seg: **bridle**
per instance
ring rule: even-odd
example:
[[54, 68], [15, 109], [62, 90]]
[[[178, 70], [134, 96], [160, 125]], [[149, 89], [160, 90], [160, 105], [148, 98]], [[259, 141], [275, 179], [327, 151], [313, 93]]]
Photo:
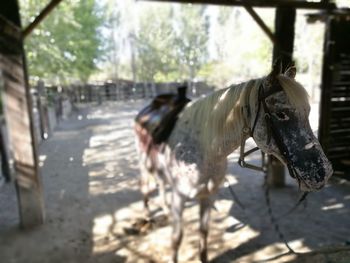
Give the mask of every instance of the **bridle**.
[[[245, 152], [245, 143], [248, 138], [253, 136], [261, 110], [265, 111], [264, 112], [264, 117], [267, 129], [267, 140], [266, 144], [270, 144], [271, 138], [273, 138], [275, 142], [278, 149], [282, 156], [282, 158], [288, 169], [289, 173], [292, 178], [296, 179], [300, 187], [301, 180], [297, 174], [295, 169], [291, 162], [291, 156], [287, 147], [282, 138], [282, 137], [273, 120], [272, 115], [267, 105], [265, 100], [270, 96], [278, 92], [283, 91], [282, 87], [277, 83], [270, 91], [265, 93], [263, 83], [261, 83], [258, 90], [258, 107], [252, 128], [245, 126], [242, 130], [240, 153], [238, 163], [241, 167], [264, 172], [267, 176], [267, 165], [265, 161], [265, 156], [262, 151], [262, 165], [258, 166], [250, 164], [245, 161], [245, 157], [259, 150], [259, 147], [255, 147]], [[304, 192], [299, 200], [298, 205], [305, 199], [308, 193]], [[304, 184], [308, 184], [304, 180], [303, 181]]]
[[295, 169], [291, 163], [291, 156], [287, 147], [284, 142], [280, 133], [273, 121], [272, 114], [269, 109], [266, 103], [266, 99], [270, 96], [278, 92], [283, 90], [281, 86], [277, 84], [276, 88], [272, 88], [269, 92], [265, 93], [263, 83], [261, 83], [258, 90], [258, 107], [252, 128], [245, 126], [242, 130], [242, 135], [240, 153], [239, 161], [238, 162], [241, 167], [266, 172], [266, 166], [264, 160], [261, 167], [247, 163], [244, 158], [256, 151], [260, 150], [260, 148], [256, 147], [252, 149], [245, 152], [245, 143], [248, 138], [253, 136], [257, 123], [261, 110], [263, 110], [264, 114], [264, 119], [266, 124], [267, 130], [267, 140], [266, 144], [269, 144], [272, 137], [274, 139], [275, 143], [283, 158], [283, 160], [286, 164], [290, 174], [293, 178], [297, 178], [299, 182]]

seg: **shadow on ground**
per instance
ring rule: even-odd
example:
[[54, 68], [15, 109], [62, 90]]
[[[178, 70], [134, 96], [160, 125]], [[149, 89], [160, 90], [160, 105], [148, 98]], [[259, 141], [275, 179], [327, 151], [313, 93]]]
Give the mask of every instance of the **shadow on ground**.
[[[0, 190], [0, 210], [0, 248], [1, 262], [160, 262], [166, 262], [169, 258], [171, 229], [169, 223], [164, 221], [140, 235], [129, 231], [136, 222], [144, 217], [138, 183], [138, 166], [132, 127], [133, 119], [145, 101], [114, 103], [98, 107], [80, 107], [80, 111], [61, 123], [54, 136], [40, 146], [40, 163], [45, 193], [46, 221], [44, 225], [28, 231], [19, 230], [15, 195], [11, 184]], [[232, 187], [245, 207], [243, 211], [233, 200], [227, 187], [222, 187], [217, 195], [216, 209], [212, 213], [211, 228], [209, 242], [209, 256], [212, 262], [350, 262], [350, 257], [347, 245], [350, 238], [350, 222], [349, 218], [350, 186], [343, 181], [335, 181], [323, 190], [310, 195], [305, 206], [301, 206], [292, 214], [280, 220], [279, 226], [287, 241], [294, 250], [300, 252], [315, 251], [307, 254], [297, 255], [284, 254], [288, 251], [277, 235], [269, 218], [262, 185], [264, 180], [261, 174], [242, 169], [236, 164], [237, 152], [229, 156], [228, 179]], [[198, 208], [195, 202], [190, 202], [185, 212], [185, 236], [180, 252], [180, 262], [188, 262], [198, 260]], [[299, 195], [297, 187], [293, 181], [288, 179], [286, 188], [271, 190], [272, 207], [275, 215], [281, 215], [294, 205]], [[151, 198], [151, 207], [158, 216], [157, 196]], [[258, 162], [257, 154], [249, 161]]]

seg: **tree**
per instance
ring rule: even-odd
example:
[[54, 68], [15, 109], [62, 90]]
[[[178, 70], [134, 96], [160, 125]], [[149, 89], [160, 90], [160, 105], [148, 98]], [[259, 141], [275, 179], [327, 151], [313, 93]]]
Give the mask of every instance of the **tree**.
[[[54, 11], [39, 26], [25, 41], [25, 48], [27, 52], [29, 70], [32, 80], [39, 78], [52, 83], [65, 83], [74, 80], [87, 81], [89, 77], [96, 68], [96, 64], [101, 54], [101, 42], [103, 39], [98, 31], [103, 22], [103, 10], [96, 7], [94, 0], [85, 0], [83, 1], [62, 1]], [[43, 7], [42, 1], [38, 0], [21, 0], [21, 8], [22, 22], [25, 26], [34, 18]]]
[[187, 5], [182, 5], [179, 9], [175, 18], [177, 22], [175, 26], [176, 40], [174, 44], [178, 65], [182, 66], [181, 70], [184, 77], [189, 79], [192, 82], [201, 68], [208, 60], [208, 51], [209, 29], [210, 24], [209, 21], [209, 16], [205, 14], [206, 7]]
[[137, 35], [133, 35], [137, 57], [137, 76], [139, 80], [146, 81], [165, 81], [170, 80], [169, 75], [173, 74], [175, 70], [175, 55], [172, 47], [174, 43], [175, 36], [173, 32], [172, 22], [173, 10], [170, 6], [163, 6], [160, 12], [158, 7], [157, 9], [153, 8], [141, 15], [139, 29]]
[[[243, 8], [234, 8], [220, 7], [214, 17], [210, 37], [214, 47], [211, 56], [210, 61], [205, 68], [209, 68], [204, 73], [210, 83], [218, 87], [223, 87], [233, 83], [241, 82], [249, 78], [256, 78], [268, 73], [271, 63], [271, 57], [272, 45], [270, 41], [251, 17]], [[273, 21], [274, 16], [272, 10], [256, 10], [270, 28], [273, 28]], [[203, 71], [199, 72], [202, 76]]]
[[[151, 4], [141, 6], [138, 18], [134, 22], [137, 26], [127, 26], [129, 31], [128, 39], [131, 51], [133, 55], [131, 59], [134, 61], [132, 69], [138, 81], [176, 81], [187, 79], [193, 80], [202, 66], [206, 63], [208, 56], [207, 44], [208, 40], [209, 21], [208, 17], [205, 13], [206, 8], [194, 6], [182, 6]], [[125, 23], [130, 23], [131, 17], [128, 15], [129, 21]], [[137, 13], [137, 9], [133, 12]], [[125, 22], [121, 21], [122, 25]]]

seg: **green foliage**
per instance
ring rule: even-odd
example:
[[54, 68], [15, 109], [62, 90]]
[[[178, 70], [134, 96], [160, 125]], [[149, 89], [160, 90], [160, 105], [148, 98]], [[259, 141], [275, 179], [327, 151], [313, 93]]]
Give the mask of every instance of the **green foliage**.
[[[231, 83], [262, 76], [270, 71], [272, 55], [272, 44], [249, 14], [241, 8], [155, 3], [130, 0], [64, 0], [25, 41], [30, 72], [33, 80], [40, 78], [49, 83], [68, 83], [76, 80], [87, 81], [92, 74], [94, 78], [102, 81], [121, 78], [147, 82], [159, 81], [163, 82], [191, 80], [204, 80], [218, 87], [223, 87]], [[320, 74], [319, 69], [322, 39], [324, 30], [319, 28], [313, 29], [299, 18], [305, 15], [299, 14], [297, 22], [295, 56], [299, 71], [310, 72], [316, 76]], [[42, 3], [42, 0], [20, 0], [23, 25], [28, 25], [47, 3]], [[267, 9], [255, 9], [273, 33], [274, 11]]]
[[222, 88], [228, 85], [228, 81], [232, 79], [232, 76], [234, 76], [234, 69], [231, 65], [221, 61], [213, 61], [209, 63], [205, 65], [204, 65], [198, 73], [199, 78], [206, 80], [208, 84], [216, 86], [218, 88]]
[[208, 56], [207, 46], [208, 38], [209, 22], [208, 17], [204, 14], [205, 8], [201, 7], [193, 7], [183, 6], [176, 8], [168, 5], [150, 9], [141, 15], [140, 20], [139, 31], [133, 37], [133, 47], [137, 57], [136, 62], [136, 71], [137, 79], [141, 81], [170, 81], [188, 79], [194, 79], [198, 71], [205, 63]]
[[168, 74], [170, 74], [174, 69], [174, 54], [172, 48], [174, 41], [174, 36], [172, 30], [171, 18], [172, 14], [172, 10], [169, 6], [165, 6], [160, 9], [152, 9], [145, 13], [140, 18], [140, 28], [139, 33], [132, 36], [134, 52], [138, 55], [136, 60], [137, 66], [136, 73], [138, 80], [145, 81], [154, 81], [157, 79], [166, 79]]
[[[231, 13], [225, 8], [220, 8], [217, 18], [218, 22], [215, 29], [216, 33], [215, 43], [216, 45], [216, 61], [215, 66], [217, 76], [211, 78], [217, 85], [221, 85], [225, 82], [237, 82], [242, 81], [247, 78], [252, 78], [259, 77], [268, 72], [271, 66], [272, 48], [272, 44], [256, 23], [244, 9], [238, 8], [231, 8]], [[273, 11], [267, 10], [258, 10], [259, 14], [271, 29], [273, 26]]]
[[197, 75], [197, 73], [208, 60], [208, 51], [209, 29], [210, 24], [209, 18], [205, 13], [206, 7], [193, 6], [189, 5], [182, 5], [177, 16], [177, 28], [176, 32], [177, 32], [175, 44], [175, 49], [178, 65], [182, 65], [182, 70], [188, 79], [193, 80]]
[[[72, 0], [68, 1], [62, 1], [52, 13], [25, 39], [25, 47], [27, 54], [29, 70], [32, 80], [39, 78], [51, 83], [64, 83], [76, 80], [87, 81], [89, 77], [95, 69], [97, 60], [101, 54], [100, 43], [102, 39], [99, 34], [98, 28], [103, 24], [103, 12], [97, 8], [94, 0], [85, 0], [83, 1]], [[41, 0], [21, 0], [21, 6], [22, 24], [27, 25], [39, 12], [44, 7]]]

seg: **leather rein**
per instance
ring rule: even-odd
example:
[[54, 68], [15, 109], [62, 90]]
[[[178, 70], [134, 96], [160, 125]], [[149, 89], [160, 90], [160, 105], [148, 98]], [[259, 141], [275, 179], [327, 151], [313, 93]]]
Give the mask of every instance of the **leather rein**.
[[[300, 185], [300, 180], [297, 176], [295, 169], [291, 163], [291, 156], [285, 144], [279, 131], [276, 127], [272, 118], [272, 114], [269, 109], [266, 103], [266, 98], [282, 90], [282, 87], [280, 86], [266, 93], [265, 93], [263, 85], [261, 82], [258, 92], [258, 110], [257, 110], [252, 128], [245, 126], [242, 130], [242, 135], [239, 161], [238, 159], [238, 164], [242, 167], [264, 172], [265, 176], [265, 197], [268, 208], [268, 213], [277, 233], [278, 233], [279, 237], [284, 243], [289, 250], [289, 253], [296, 253], [289, 245], [284, 235], [281, 231], [278, 222], [279, 220], [284, 218], [290, 214], [299, 207], [300, 204], [306, 199], [308, 192], [303, 193], [296, 204], [284, 214], [276, 218], [273, 214], [271, 204], [270, 202], [269, 189], [267, 182], [267, 167], [265, 161], [264, 153], [262, 151], [262, 163], [261, 167], [247, 163], [244, 158], [261, 148], [256, 147], [245, 152], [245, 145], [247, 138], [252, 137], [254, 133], [261, 110], [264, 110], [264, 118], [267, 129], [267, 144], [269, 144], [272, 138], [273, 138], [280, 153], [281, 153], [282, 157], [288, 168], [290, 175], [297, 180]], [[239, 201], [238, 197], [234, 194], [233, 189], [229, 186], [230, 192], [244, 212], [244, 207]]]

